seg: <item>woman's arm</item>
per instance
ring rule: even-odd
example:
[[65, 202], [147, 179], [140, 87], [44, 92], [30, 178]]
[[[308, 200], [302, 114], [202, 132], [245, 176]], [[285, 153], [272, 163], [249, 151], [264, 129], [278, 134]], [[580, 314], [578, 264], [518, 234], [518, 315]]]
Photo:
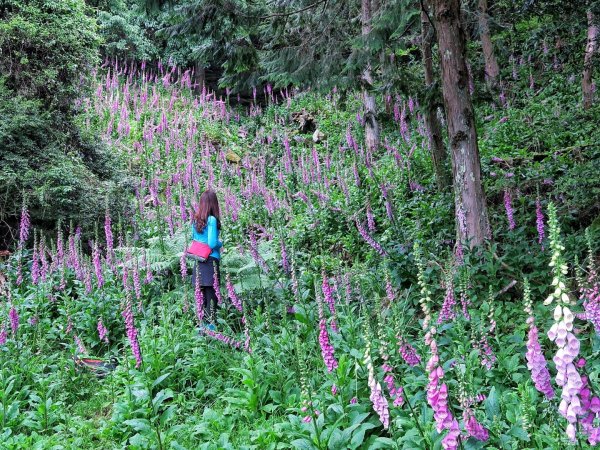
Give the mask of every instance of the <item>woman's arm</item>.
[[218, 241], [217, 238], [218, 231], [217, 228], [217, 219], [213, 216], [209, 216], [207, 223], [207, 243], [211, 249], [217, 248]]

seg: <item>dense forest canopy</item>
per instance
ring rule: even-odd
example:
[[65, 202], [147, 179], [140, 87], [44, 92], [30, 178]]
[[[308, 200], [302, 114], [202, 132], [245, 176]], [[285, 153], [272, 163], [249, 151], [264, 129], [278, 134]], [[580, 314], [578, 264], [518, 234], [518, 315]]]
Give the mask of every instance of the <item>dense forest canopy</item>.
[[[600, 103], [598, 95], [600, 1], [519, 0], [5, 0], [0, 2], [0, 448], [265, 449], [548, 449], [595, 448], [600, 442], [600, 258]], [[208, 246], [208, 260], [191, 254], [191, 240]]]

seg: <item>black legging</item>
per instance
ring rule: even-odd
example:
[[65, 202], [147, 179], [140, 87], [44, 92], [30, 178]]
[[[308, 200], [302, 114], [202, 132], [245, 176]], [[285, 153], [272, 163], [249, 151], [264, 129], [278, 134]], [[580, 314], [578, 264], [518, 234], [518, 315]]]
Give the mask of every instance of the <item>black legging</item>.
[[217, 298], [214, 287], [210, 286], [202, 286], [201, 291], [202, 289], [203, 301], [204, 315], [210, 323], [214, 323], [215, 319], [215, 315], [217, 306]]
[[214, 323], [216, 314], [217, 303], [217, 297], [213, 285], [215, 281], [214, 279], [215, 269], [217, 274], [217, 282], [220, 282], [219, 264], [219, 260], [209, 257], [206, 262], [196, 262], [194, 265], [191, 282], [194, 288], [197, 281], [200, 283], [203, 297], [203, 302], [204, 316], [208, 322]]

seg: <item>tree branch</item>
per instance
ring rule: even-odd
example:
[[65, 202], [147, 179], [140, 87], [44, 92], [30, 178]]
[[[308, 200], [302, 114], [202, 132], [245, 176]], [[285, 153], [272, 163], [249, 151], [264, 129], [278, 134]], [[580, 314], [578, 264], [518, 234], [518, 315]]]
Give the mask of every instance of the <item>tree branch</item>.
[[319, 0], [303, 8], [291, 12], [283, 13], [274, 13], [269, 15], [263, 16], [258, 17], [259, 20], [264, 20], [277, 17], [285, 17], [301, 13], [313, 8], [323, 3], [327, 3], [327, 0]]
[[433, 22], [429, 14], [428, 9], [425, 5], [424, 2], [424, 0], [420, 0], [420, 3], [422, 11], [424, 12], [427, 17], [428, 20], [433, 29], [434, 35], [437, 35], [437, 31]]

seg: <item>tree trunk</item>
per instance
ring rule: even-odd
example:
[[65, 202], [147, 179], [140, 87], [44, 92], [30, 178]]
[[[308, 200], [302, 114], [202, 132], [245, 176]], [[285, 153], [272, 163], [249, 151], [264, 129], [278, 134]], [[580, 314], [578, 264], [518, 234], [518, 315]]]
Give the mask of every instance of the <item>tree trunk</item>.
[[499, 73], [499, 66], [494, 54], [493, 44], [490, 36], [489, 27], [489, 16], [487, 12], [488, 9], [487, 0], [479, 0], [478, 7], [478, 20], [480, 37], [484, 56], [486, 81], [492, 85], [497, 84]]
[[[379, 125], [377, 121], [377, 113], [375, 96], [372, 94], [371, 90], [373, 83], [370, 64], [368, 64], [362, 75], [362, 90], [363, 104], [365, 112], [365, 146], [371, 151], [378, 149], [380, 138], [380, 132]], [[369, 34], [371, 30], [371, 21], [373, 12], [372, 7], [372, 0], [361, 0], [362, 26], [362, 35], [365, 36]]]
[[481, 180], [481, 171], [473, 106], [470, 98], [466, 54], [466, 38], [460, 18], [460, 0], [432, 0], [435, 15], [442, 72], [442, 88], [447, 119], [448, 133], [452, 155], [452, 166], [454, 182], [456, 218], [459, 238], [462, 243], [468, 243], [472, 247], [481, 245], [490, 235], [486, 201]]
[[[442, 191], [451, 184], [450, 174], [448, 172], [445, 165], [447, 157], [446, 150], [443, 140], [441, 126], [437, 114], [437, 108], [430, 92], [427, 96], [424, 113], [425, 124], [429, 138], [430, 148], [433, 166], [436, 178], [438, 190]], [[432, 48], [434, 33], [430, 23], [427, 11], [424, 9], [421, 11], [422, 37], [422, 55], [424, 68], [425, 82], [427, 90], [431, 90], [434, 82], [432, 52]], [[423, 2], [423, 7], [428, 8], [427, 3]]]
[[584, 109], [589, 109], [592, 105], [594, 92], [593, 91], [593, 66], [592, 59], [597, 47], [598, 31], [598, 26], [595, 22], [594, 15], [590, 8], [587, 12], [588, 27], [587, 36], [587, 42], [584, 59], [584, 67], [582, 81], [583, 105]]

